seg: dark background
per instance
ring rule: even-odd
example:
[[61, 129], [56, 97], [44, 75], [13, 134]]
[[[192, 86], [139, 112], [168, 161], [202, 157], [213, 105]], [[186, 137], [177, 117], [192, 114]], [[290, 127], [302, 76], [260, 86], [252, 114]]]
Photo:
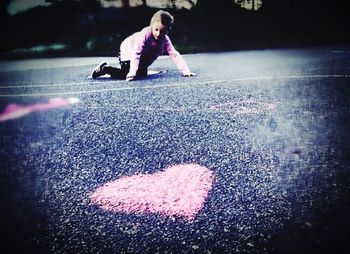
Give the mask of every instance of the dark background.
[[[234, 4], [233, 0], [198, 0], [197, 4], [190, 10], [168, 9], [176, 17], [171, 37], [178, 50], [183, 53], [252, 49], [316, 46], [320, 45], [349, 43], [350, 39], [345, 5], [340, 1], [308, 1], [294, 0], [290, 1], [270, 0], [264, 0], [261, 8], [256, 11], [246, 10]], [[148, 25], [152, 15], [157, 9], [148, 7], [118, 8], [102, 8], [99, 2], [95, 0], [76, 1], [72, 0], [67, 0], [52, 3], [49, 7], [39, 7], [11, 16], [6, 12], [7, 1], [1, 1], [1, 29], [2, 33], [0, 57], [5, 58], [15, 57], [58, 56], [113, 56], [117, 54], [120, 42], [127, 36]], [[41, 45], [50, 45], [61, 44], [64, 48], [57, 50], [27, 51], [14, 49], [26, 49]]]

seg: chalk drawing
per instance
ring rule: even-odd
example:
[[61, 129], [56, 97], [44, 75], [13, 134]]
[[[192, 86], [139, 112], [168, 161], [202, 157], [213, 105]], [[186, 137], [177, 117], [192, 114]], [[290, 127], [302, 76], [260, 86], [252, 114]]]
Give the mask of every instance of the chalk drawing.
[[192, 222], [198, 212], [203, 208], [205, 201], [212, 186], [214, 175], [212, 171], [205, 167], [195, 164], [180, 164], [166, 168], [162, 171], [152, 174], [140, 174], [122, 177], [116, 180], [109, 182], [98, 188], [90, 197], [92, 202], [103, 209], [114, 212], [133, 213], [145, 214], [150, 213], [154, 213], [167, 216], [181, 217]]
[[0, 113], [0, 122], [7, 121], [7, 120], [19, 118], [31, 113], [45, 110], [49, 109], [62, 107], [79, 102], [79, 98], [53, 98], [44, 103], [38, 103], [29, 105], [15, 104], [11, 104], [6, 107], [3, 112]]

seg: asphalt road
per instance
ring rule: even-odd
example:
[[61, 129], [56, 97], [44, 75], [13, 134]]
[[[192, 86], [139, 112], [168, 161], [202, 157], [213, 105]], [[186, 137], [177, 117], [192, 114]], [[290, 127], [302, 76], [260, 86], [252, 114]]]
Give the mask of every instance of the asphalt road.
[[[51, 98], [78, 98], [79, 102], [68, 106], [38, 110], [0, 122], [1, 246], [20, 253], [349, 253], [350, 229], [350, 156], [350, 47], [342, 45], [318, 48], [267, 50], [201, 54], [183, 56], [197, 77], [181, 77], [171, 60], [165, 57], [156, 61], [151, 70], [169, 70], [164, 74], [130, 82], [114, 80], [104, 77], [94, 81], [87, 75], [103, 58], [38, 59], [0, 63], [0, 112], [13, 103], [24, 105], [46, 104]], [[179, 217], [148, 213], [113, 213], [91, 203], [89, 196], [95, 189], [110, 181], [126, 176], [156, 173], [171, 165], [198, 164], [211, 170], [215, 176], [214, 181], [203, 207], [191, 222]], [[115, 59], [107, 58], [112, 65]]]

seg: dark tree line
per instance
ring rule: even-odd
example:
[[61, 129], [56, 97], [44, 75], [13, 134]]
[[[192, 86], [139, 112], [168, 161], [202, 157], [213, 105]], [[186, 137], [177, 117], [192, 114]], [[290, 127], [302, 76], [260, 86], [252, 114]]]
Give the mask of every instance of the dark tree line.
[[[287, 1], [273, 0], [264, 0], [262, 8], [254, 12], [243, 9], [236, 5], [233, 0], [198, 0], [197, 4], [190, 10], [181, 10], [169, 7], [169, 11], [175, 16], [175, 23], [171, 35], [175, 44], [184, 52], [214, 51], [280, 47], [293, 47], [326, 43], [346, 43], [350, 42], [347, 24], [347, 17], [346, 8], [339, 8], [333, 4], [320, 2], [315, 9], [315, 2], [296, 0]], [[48, 7], [38, 7], [24, 13], [12, 16], [8, 16], [6, 9], [6, 1], [0, 1], [1, 21], [1, 28], [6, 36], [2, 36], [1, 43], [1, 58], [3, 53], [16, 48], [27, 48], [55, 43], [60, 43], [67, 46], [61, 55], [114, 55], [121, 41], [130, 34], [149, 24], [149, 20], [156, 9], [147, 6], [147, 0], [143, 1], [143, 6], [132, 8], [102, 8], [99, 0], [67, 0], [61, 1], [49, 0], [52, 4]], [[176, 5], [176, 1], [172, 1], [172, 6]]]

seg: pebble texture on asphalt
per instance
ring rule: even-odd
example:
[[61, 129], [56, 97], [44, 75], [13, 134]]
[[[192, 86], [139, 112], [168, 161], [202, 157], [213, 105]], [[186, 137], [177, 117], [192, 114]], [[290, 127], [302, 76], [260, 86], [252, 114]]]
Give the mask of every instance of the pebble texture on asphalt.
[[[79, 103], [37, 112], [0, 123], [1, 143], [0, 156], [1, 168], [1, 222], [7, 244], [11, 249], [36, 253], [308, 253], [319, 253], [340, 250], [349, 238], [349, 199], [349, 161], [350, 127], [349, 123], [350, 101], [349, 77], [350, 71], [349, 54], [332, 54], [330, 48], [258, 51], [194, 55], [184, 57], [194, 72], [200, 74], [194, 78], [180, 77], [167, 57], [158, 61], [153, 68], [170, 70], [165, 74], [128, 83], [106, 79], [92, 80], [85, 77], [94, 66], [83, 66], [1, 72], [0, 111], [13, 102], [26, 105], [46, 102], [50, 98], [79, 98]], [[156, 174], [167, 168], [185, 164], [196, 164], [211, 171], [213, 182], [201, 209], [189, 220], [181, 216], [152, 213], [114, 212], [105, 210], [91, 201], [90, 196], [96, 189], [111, 181], [141, 174]]]

